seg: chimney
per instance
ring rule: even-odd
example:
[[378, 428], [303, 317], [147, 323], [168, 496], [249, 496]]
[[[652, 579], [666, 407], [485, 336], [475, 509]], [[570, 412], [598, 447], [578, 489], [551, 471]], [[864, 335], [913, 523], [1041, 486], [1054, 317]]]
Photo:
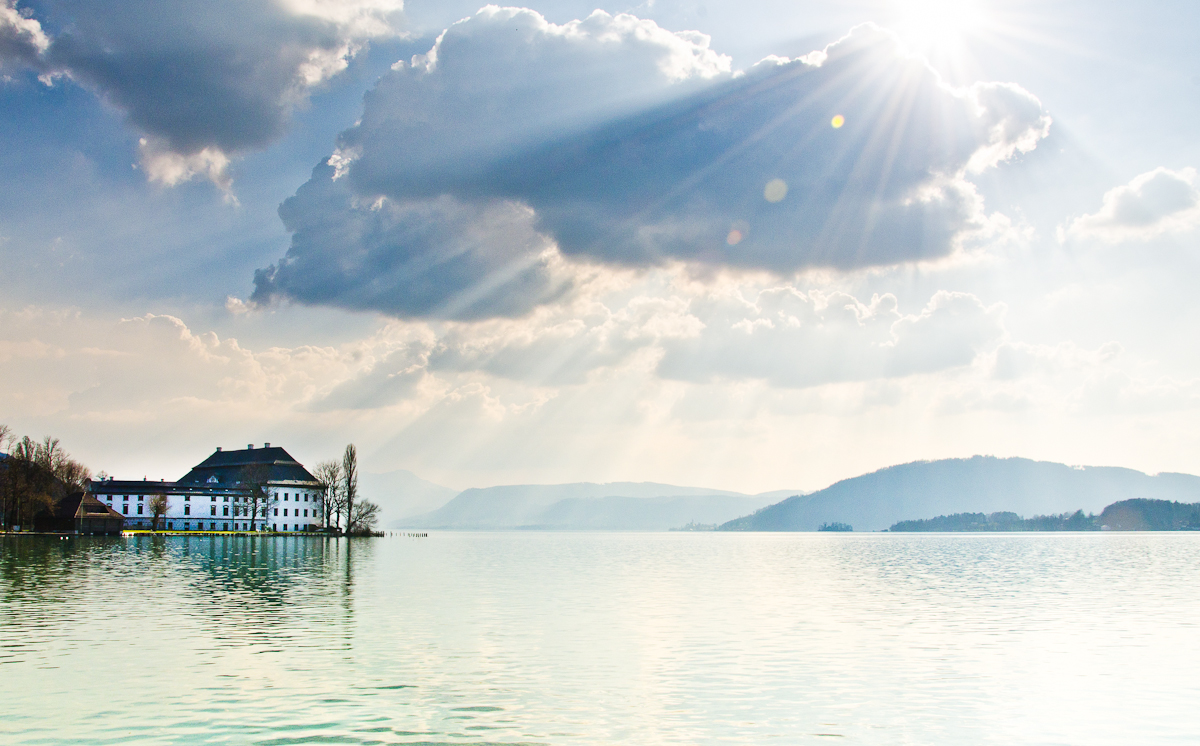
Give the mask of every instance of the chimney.
[[254, 447], [253, 444], [248, 444], [247, 446], [247, 450], [253, 450]]
[[221, 446], [217, 446], [216, 448], [216, 452], [220, 452], [222, 451], [222, 447]]
[[269, 442], [265, 442], [263, 447], [266, 448], [270, 448], [270, 444]]

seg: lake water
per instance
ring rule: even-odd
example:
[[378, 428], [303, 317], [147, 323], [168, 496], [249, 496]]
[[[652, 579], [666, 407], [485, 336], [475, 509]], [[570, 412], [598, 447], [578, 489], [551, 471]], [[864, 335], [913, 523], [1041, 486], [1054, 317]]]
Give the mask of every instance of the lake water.
[[0, 538], [0, 742], [7, 744], [199, 743], [676, 744], [1193, 744], [1200, 738], [1200, 534], [905, 535], [451, 532], [370, 540], [222, 537], [95, 539]]

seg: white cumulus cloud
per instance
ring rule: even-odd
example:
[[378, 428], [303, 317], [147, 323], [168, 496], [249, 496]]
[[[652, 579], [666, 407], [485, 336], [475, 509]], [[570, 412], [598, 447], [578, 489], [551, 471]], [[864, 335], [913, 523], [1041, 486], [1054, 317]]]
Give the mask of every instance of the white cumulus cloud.
[[1187, 168], [1176, 171], [1161, 167], [1136, 177], [1127, 184], [1114, 188], [1104, 195], [1102, 206], [1097, 212], [1073, 219], [1065, 231], [1066, 236], [1081, 238], [1094, 238], [1109, 243], [1148, 240], [1162, 235], [1187, 231], [1200, 226], [1200, 191], [1196, 187], [1196, 169]]

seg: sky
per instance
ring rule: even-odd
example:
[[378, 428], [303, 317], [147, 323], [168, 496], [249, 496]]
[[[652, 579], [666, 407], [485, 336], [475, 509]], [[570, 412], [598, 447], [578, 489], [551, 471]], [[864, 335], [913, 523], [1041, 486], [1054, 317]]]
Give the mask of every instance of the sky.
[[1200, 7], [1187, 2], [874, 0], [870, 2], [542, 2], [519, 8], [418, 0], [0, 1], [0, 420], [21, 434], [57, 436], [73, 457], [119, 478], [177, 478], [214, 449], [272, 442], [310, 465], [355, 442], [365, 471], [406, 470], [452, 488], [579, 481], [655, 481], [751, 492], [813, 488], [898, 462], [984, 454], [1200, 474], [1200, 299], [1193, 287], [1200, 268], [1200, 52], [1194, 43]]

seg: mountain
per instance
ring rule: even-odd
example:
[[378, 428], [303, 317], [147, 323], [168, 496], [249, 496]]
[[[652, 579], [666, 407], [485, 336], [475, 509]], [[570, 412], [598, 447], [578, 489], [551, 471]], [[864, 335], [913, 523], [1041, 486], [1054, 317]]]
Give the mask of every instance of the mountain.
[[380, 518], [377, 526], [383, 528], [396, 528], [395, 523], [407, 517], [435, 510], [443, 506], [455, 497], [459, 491], [424, 480], [407, 470], [397, 470], [384, 473], [359, 472], [359, 494], [364, 498], [380, 505]]
[[516, 485], [466, 489], [439, 510], [399, 521], [398, 526], [419, 528], [482, 529], [530, 528], [570, 530], [664, 530], [694, 521], [700, 523], [719, 523], [776, 501], [781, 495], [795, 492], [783, 491], [754, 496], [728, 491], [651, 483], [616, 482], [603, 484], [579, 483], [556, 485]]
[[882, 530], [897, 522], [961, 513], [987, 513], [1010, 511], [1024, 515], [1043, 515], [1077, 511], [1100, 512], [1106, 505], [1133, 497], [1185, 502], [1200, 502], [1200, 476], [1167, 473], [1151, 476], [1134, 470], [1115, 467], [1077, 467], [1025, 459], [977, 456], [971, 458], [915, 462], [891, 467], [842, 481], [817, 492], [790, 498], [720, 526], [718, 530], [765, 531], [815, 531], [823, 523], [841, 522], [852, 525], [856, 531]]

